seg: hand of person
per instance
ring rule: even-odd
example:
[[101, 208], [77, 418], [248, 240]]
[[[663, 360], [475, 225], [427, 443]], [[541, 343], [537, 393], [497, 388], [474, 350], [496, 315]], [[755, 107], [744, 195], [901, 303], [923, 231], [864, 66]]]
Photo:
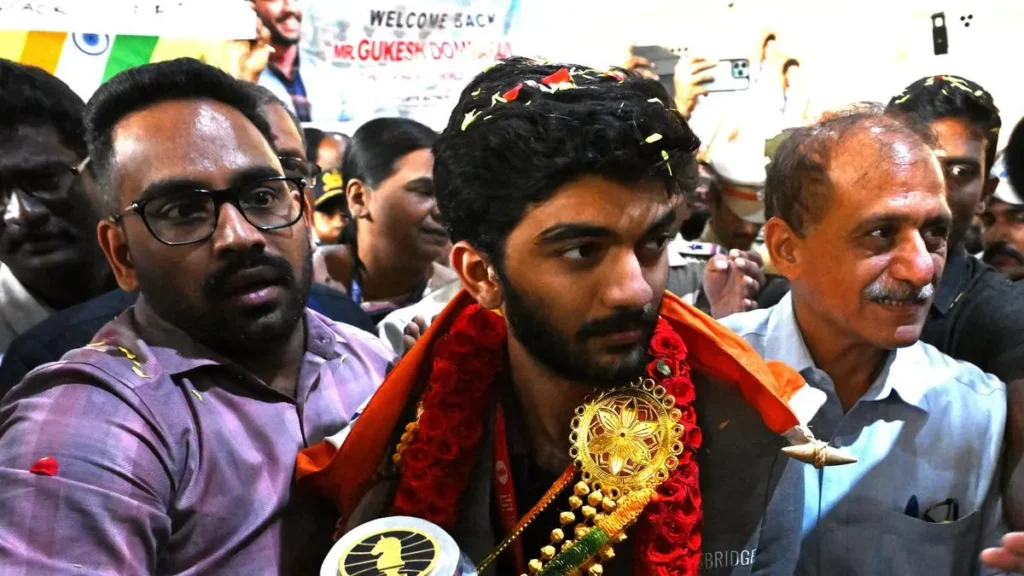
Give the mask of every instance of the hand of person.
[[413, 348], [416, 343], [427, 329], [427, 324], [423, 317], [417, 316], [406, 326], [403, 335], [403, 346], [404, 348], [403, 355]]
[[707, 72], [715, 67], [717, 63], [698, 58], [680, 59], [674, 70], [675, 105], [678, 109], [688, 120], [697, 104], [699, 97], [707, 94], [708, 92], [704, 85], [712, 81], [714, 76]]
[[261, 18], [256, 17], [257, 26], [255, 39], [238, 42], [247, 45], [240, 56], [239, 61], [239, 69], [237, 75], [239, 79], [255, 83], [268, 65], [270, 55], [275, 51], [271, 44], [271, 35], [269, 29], [265, 26]]
[[734, 313], [749, 311], [757, 308], [756, 297], [765, 280], [762, 257], [755, 251], [747, 251], [731, 250], [728, 255], [717, 255], [712, 258], [705, 269], [703, 287], [710, 303], [712, 316], [718, 320]]
[[1024, 571], [1024, 532], [1009, 532], [1002, 538], [1001, 547], [985, 549], [981, 554], [981, 562], [989, 567], [1015, 573]]
[[649, 79], [658, 80], [659, 78], [655, 71], [654, 66], [648, 59], [639, 56], [631, 55], [623, 67], [624, 69], [634, 71]]

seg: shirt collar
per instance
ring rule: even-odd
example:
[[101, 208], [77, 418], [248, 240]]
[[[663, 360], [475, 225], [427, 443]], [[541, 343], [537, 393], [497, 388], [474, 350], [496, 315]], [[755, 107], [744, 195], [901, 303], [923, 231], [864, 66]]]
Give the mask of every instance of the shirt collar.
[[[862, 397], [862, 401], [882, 401], [894, 395], [905, 403], [927, 411], [927, 401], [923, 393], [928, 386], [923, 385], [919, 374], [921, 363], [928, 359], [914, 357], [920, 353], [920, 343], [908, 347], [890, 352], [882, 370], [872, 385]], [[773, 309], [768, 321], [764, 358], [782, 361], [799, 372], [816, 367], [803, 338], [796, 320], [791, 291]]]
[[943, 315], [948, 314], [961, 291], [962, 285], [967, 278], [968, 267], [966, 250], [961, 246], [953, 251], [947, 258], [942, 276], [932, 307], [939, 313]]
[[[203, 366], [218, 365], [233, 365], [233, 362], [197, 341], [180, 329], [162, 318], [153, 309], [141, 294], [133, 309], [134, 321], [131, 328], [138, 333], [136, 347], [140, 350], [146, 350], [153, 356], [163, 373], [173, 375], [181, 374]], [[305, 357], [319, 362], [338, 358], [341, 354], [339, 343], [345, 344], [345, 338], [334, 331], [323, 317], [307, 308], [304, 314], [306, 333]], [[97, 335], [96, 340], [112, 340], [105, 332], [106, 328]], [[119, 327], [111, 326], [115, 331]]]
[[26, 287], [16, 278], [10, 268], [0, 263], [0, 315], [10, 326], [16, 334], [22, 334], [51, 315], [53, 310], [30, 293]]

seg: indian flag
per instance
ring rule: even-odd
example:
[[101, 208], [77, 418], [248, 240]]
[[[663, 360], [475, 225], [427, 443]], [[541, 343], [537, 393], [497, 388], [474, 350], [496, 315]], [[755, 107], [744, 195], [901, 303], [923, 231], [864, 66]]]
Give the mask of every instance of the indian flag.
[[182, 57], [193, 57], [230, 71], [229, 54], [225, 42], [213, 40], [188, 40], [152, 36], [118, 35], [89, 33], [0, 31], [0, 57], [41, 68], [59, 77], [84, 99], [88, 99], [101, 84], [120, 72], [139, 65]]

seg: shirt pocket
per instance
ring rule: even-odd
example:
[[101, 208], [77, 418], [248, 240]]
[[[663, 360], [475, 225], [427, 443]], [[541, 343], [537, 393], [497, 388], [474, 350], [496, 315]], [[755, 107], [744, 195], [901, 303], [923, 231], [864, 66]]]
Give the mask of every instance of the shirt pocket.
[[954, 522], [942, 523], [930, 523], [892, 510], [881, 517], [881, 529], [885, 535], [878, 550], [880, 563], [879, 567], [887, 574], [934, 576], [949, 575], [961, 576], [975, 573], [977, 569], [979, 549], [979, 532], [981, 524], [981, 511], [976, 511]]

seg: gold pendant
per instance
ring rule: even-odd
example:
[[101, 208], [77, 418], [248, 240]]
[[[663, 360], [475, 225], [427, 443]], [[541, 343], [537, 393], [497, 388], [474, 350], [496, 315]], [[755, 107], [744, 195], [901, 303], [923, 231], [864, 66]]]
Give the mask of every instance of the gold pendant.
[[675, 398], [650, 379], [641, 379], [628, 386], [607, 391], [577, 408], [572, 424], [570, 455], [581, 472], [583, 481], [615, 500], [632, 491], [648, 488], [653, 489], [660, 485], [679, 464], [679, 457], [685, 448], [682, 439], [684, 427], [680, 422], [682, 413], [675, 405]]

